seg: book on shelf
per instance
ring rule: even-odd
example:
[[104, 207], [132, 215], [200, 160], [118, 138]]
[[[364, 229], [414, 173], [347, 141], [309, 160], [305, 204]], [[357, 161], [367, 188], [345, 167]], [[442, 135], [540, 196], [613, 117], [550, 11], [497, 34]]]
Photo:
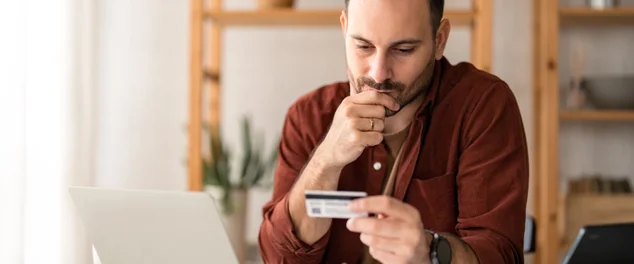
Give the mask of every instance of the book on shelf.
[[587, 176], [576, 179], [572, 179], [568, 181], [569, 194], [632, 194], [632, 187], [629, 178], [618, 178], [595, 176]]

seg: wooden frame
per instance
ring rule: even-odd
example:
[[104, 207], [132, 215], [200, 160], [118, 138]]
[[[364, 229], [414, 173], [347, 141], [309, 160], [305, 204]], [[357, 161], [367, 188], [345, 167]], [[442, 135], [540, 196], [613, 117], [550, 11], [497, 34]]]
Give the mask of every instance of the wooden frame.
[[493, 17], [492, 0], [473, 0], [472, 2], [474, 15], [471, 47], [471, 62], [478, 68], [491, 73], [492, 67], [492, 21]]
[[[286, 26], [290, 25], [295, 26], [340, 26], [339, 20], [342, 10], [285, 10], [241, 11], [209, 11], [205, 12], [205, 16], [221, 25], [230, 26]], [[469, 11], [454, 11], [452, 10], [445, 13], [444, 18], [450, 19], [454, 25], [471, 25], [474, 21], [474, 13]]]
[[[189, 118], [188, 131], [188, 189], [194, 191], [203, 190], [203, 180], [201, 170], [202, 162], [201, 146], [202, 114], [202, 86], [204, 81], [211, 82], [209, 99], [211, 104], [210, 115], [210, 129], [216, 132], [220, 123], [220, 113], [221, 71], [222, 29], [227, 26], [339, 26], [339, 17], [342, 10], [266, 10], [244, 11], [227, 11], [222, 9], [221, 0], [212, 0], [209, 9], [205, 9], [203, 0], [191, 0], [191, 33]], [[468, 26], [472, 28], [471, 62], [477, 67], [486, 71], [490, 71], [492, 62], [492, 0], [473, 0], [473, 10], [445, 10], [445, 17], [450, 19], [454, 25], [463, 26]], [[210, 35], [211, 39], [208, 63], [208, 68], [203, 67], [203, 24], [209, 19], [212, 23]]]
[[[564, 212], [574, 209], [566, 207], [566, 199], [559, 190], [559, 135], [561, 122], [615, 122], [634, 121], [634, 111], [560, 111], [559, 98], [559, 32], [561, 27], [570, 26], [583, 26], [590, 22], [595, 26], [607, 26], [615, 24], [626, 24], [634, 25], [634, 8], [621, 7], [612, 9], [596, 10], [589, 8], [577, 7], [573, 8], [559, 7], [559, 0], [534, 0], [534, 7], [534, 70], [535, 76], [534, 99], [534, 111], [535, 139], [533, 162], [534, 173], [533, 181], [537, 230], [536, 263], [540, 264], [559, 263], [561, 255], [568, 245], [565, 239], [571, 231], [562, 224], [574, 219], [566, 219]], [[588, 199], [605, 204], [606, 197], [589, 197]], [[634, 197], [619, 198], [614, 196], [616, 202], [625, 199], [630, 202]]]
[[536, 0], [534, 12], [535, 16], [535, 33], [540, 37], [535, 37], [535, 67], [536, 81], [535, 85], [536, 105], [534, 109], [536, 144], [534, 151], [535, 155], [533, 159], [535, 171], [533, 180], [535, 203], [535, 214], [537, 230], [536, 239], [536, 263], [558, 263], [559, 242], [558, 229], [558, 203], [559, 199], [558, 186], [558, 149], [551, 146], [558, 146], [559, 121], [557, 113], [559, 96], [558, 90], [558, 32], [559, 28], [558, 21], [558, 0]]
[[634, 111], [562, 111], [559, 115], [560, 119], [567, 121], [584, 121], [582, 120], [591, 121], [634, 121]]
[[190, 25], [190, 43], [189, 96], [189, 110], [188, 137], [188, 156], [187, 160], [188, 168], [188, 190], [198, 190], [202, 189], [202, 172], [200, 168], [202, 167], [201, 149], [202, 119], [202, 102], [203, 66], [202, 62], [203, 58], [202, 43], [203, 23], [203, 0], [191, 0]]

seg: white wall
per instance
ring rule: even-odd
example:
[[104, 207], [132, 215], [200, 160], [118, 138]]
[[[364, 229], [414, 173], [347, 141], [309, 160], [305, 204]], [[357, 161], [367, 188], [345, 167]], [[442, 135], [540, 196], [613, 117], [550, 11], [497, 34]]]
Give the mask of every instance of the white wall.
[[[529, 149], [529, 154], [532, 161], [532, 157], [534, 140], [533, 125], [533, 73], [532, 66], [533, 42], [532, 13], [533, 5], [532, 1], [520, 0], [495, 0], [494, 5], [493, 38], [493, 73], [497, 75], [509, 84], [515, 95], [520, 108], [525, 128]], [[531, 186], [528, 200], [527, 211], [530, 215], [533, 211], [533, 191]], [[534, 170], [531, 170], [531, 178], [533, 175]]]
[[186, 154], [186, 135], [183, 131], [187, 121], [189, 6], [187, 1], [176, 0], [166, 1], [138, 0], [133, 1], [119, 0], [96, 1], [96, 88], [96, 186], [168, 189], [184, 189], [186, 185], [185, 168], [182, 163]]

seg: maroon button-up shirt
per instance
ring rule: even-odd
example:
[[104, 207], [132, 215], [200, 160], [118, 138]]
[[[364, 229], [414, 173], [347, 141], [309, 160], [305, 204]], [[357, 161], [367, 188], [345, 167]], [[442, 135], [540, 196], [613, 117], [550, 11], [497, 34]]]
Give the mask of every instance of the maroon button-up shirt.
[[[529, 169], [526, 138], [518, 104], [507, 84], [491, 74], [478, 70], [468, 63], [452, 65], [444, 58], [436, 62], [433, 79], [425, 99], [418, 111], [403, 146], [403, 159], [399, 165], [393, 195], [418, 209], [425, 228], [438, 232], [448, 232], [459, 236], [475, 251], [482, 264], [523, 263], [523, 240]], [[263, 220], [259, 235], [261, 254], [265, 263], [359, 263], [363, 255], [363, 248], [358, 234], [348, 231], [343, 220], [335, 219], [326, 235], [313, 245], [305, 244], [296, 237], [288, 207], [288, 194], [314, 149], [326, 134], [335, 112], [343, 99], [349, 95], [349, 83], [335, 83], [318, 89], [299, 98], [288, 110], [279, 147], [279, 163], [276, 170], [273, 197], [263, 208]], [[338, 190], [364, 191], [371, 195], [379, 195], [387, 166], [373, 166], [377, 161], [384, 165], [388, 154], [384, 145], [367, 148], [358, 159], [344, 168], [338, 186]]]

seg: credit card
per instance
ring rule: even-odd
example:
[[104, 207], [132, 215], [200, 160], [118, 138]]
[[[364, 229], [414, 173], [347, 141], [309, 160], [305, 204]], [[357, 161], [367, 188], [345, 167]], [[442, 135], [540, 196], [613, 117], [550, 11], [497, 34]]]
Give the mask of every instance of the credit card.
[[363, 192], [343, 191], [306, 190], [305, 195], [306, 207], [308, 216], [312, 217], [327, 218], [341, 218], [343, 219], [359, 217], [367, 217], [368, 213], [355, 213], [347, 209], [350, 202], [356, 199], [362, 198], [367, 196], [367, 193]]

